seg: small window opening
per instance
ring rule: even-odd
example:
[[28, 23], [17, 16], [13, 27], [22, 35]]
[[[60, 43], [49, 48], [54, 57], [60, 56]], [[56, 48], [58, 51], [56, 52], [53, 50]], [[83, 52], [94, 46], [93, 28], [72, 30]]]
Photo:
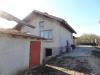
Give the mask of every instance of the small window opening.
[[48, 56], [52, 56], [52, 49], [51, 48], [47, 48], [45, 49], [46, 53], [46, 58]]

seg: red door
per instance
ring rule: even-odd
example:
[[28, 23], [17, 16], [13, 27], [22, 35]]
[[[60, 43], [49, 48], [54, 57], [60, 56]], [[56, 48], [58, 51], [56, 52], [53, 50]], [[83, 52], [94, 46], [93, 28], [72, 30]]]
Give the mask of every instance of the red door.
[[30, 60], [29, 67], [32, 68], [32, 67], [40, 64], [40, 55], [41, 43], [40, 41], [32, 41], [30, 44]]

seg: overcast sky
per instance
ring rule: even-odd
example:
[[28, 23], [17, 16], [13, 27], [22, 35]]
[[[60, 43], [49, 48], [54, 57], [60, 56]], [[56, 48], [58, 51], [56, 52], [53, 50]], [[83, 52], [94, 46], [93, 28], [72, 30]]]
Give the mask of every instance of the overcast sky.
[[[60, 17], [66, 20], [77, 32], [77, 34], [78, 36], [83, 34], [86, 33], [93, 33], [99, 35], [100, 35], [100, 26], [99, 22], [100, 18], [100, 0], [0, 0], [0, 9], [10, 13], [15, 16], [21, 19], [22, 19], [26, 16], [32, 11], [34, 10], [38, 10], [44, 12], [46, 12], [52, 15]], [[9, 28], [9, 27], [13, 27], [15, 24], [15, 22], [9, 22], [1, 18], [0, 19], [0, 27]]]

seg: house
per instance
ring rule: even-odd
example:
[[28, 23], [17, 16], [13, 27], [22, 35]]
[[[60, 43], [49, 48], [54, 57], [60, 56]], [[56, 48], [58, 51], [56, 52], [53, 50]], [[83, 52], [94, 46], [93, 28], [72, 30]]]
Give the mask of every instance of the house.
[[19, 71], [24, 69], [31, 68], [34, 66], [38, 65], [42, 63], [41, 57], [42, 57], [41, 45], [41, 41], [39, 41], [43, 39], [44, 41], [45, 39], [38, 36], [36, 36], [28, 34], [23, 33], [16, 30], [10, 29], [1, 29], [0, 27], [0, 75], [13, 75]]
[[21, 24], [17, 24], [14, 28], [15, 29], [25, 33], [29, 33], [28, 34], [40, 36], [49, 39], [44, 41], [42, 43], [42, 48], [40, 49], [43, 49], [43, 60], [51, 58], [53, 56], [55, 56], [62, 53], [67, 52], [71, 50], [71, 47], [70, 46], [74, 44], [73, 35], [73, 33], [77, 33], [76, 32], [66, 21], [62, 19], [48, 14], [49, 13], [42, 12], [35, 10], [31, 12], [28, 16], [23, 19], [24, 22], [28, 22], [27, 23], [32, 25], [36, 27], [33, 29], [26, 26], [22, 26]]

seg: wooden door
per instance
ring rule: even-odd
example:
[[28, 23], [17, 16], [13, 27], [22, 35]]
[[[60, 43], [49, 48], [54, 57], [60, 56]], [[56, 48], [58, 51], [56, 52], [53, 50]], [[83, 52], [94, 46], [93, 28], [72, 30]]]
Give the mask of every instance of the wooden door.
[[40, 41], [32, 41], [30, 44], [30, 60], [29, 67], [32, 68], [32, 67], [40, 64], [40, 55], [41, 43]]

